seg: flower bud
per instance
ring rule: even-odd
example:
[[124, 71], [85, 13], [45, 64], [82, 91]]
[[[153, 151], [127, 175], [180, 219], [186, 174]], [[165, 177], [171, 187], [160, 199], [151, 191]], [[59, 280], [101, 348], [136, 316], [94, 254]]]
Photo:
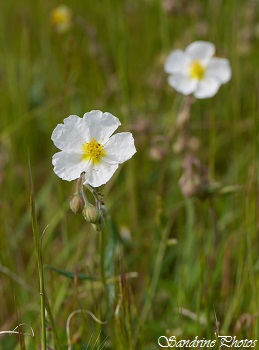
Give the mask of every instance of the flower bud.
[[70, 210], [71, 209], [73, 213], [77, 214], [80, 210], [81, 212], [84, 206], [84, 202], [82, 196], [81, 197], [80, 193], [76, 192], [70, 198], [70, 203], [69, 201], [70, 206]]
[[86, 204], [82, 212], [83, 216], [86, 221], [91, 223], [93, 224], [97, 224], [99, 222], [101, 215], [100, 211], [93, 205], [89, 203], [87, 204]]
[[106, 218], [108, 215], [108, 210], [105, 205], [101, 205], [101, 208], [100, 208], [104, 219], [106, 219]]
[[101, 214], [98, 222], [99, 223], [93, 224], [92, 223], [93, 228], [98, 232], [102, 231], [105, 225], [105, 221], [102, 215]]

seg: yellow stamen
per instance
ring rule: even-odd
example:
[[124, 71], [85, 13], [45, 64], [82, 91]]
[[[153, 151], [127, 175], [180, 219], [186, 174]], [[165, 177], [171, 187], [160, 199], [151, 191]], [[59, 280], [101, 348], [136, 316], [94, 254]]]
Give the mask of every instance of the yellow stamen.
[[190, 76], [192, 79], [196, 79], [201, 80], [203, 79], [205, 73], [205, 69], [198, 60], [196, 60], [192, 62], [190, 66]]
[[83, 161], [87, 161], [91, 160], [95, 164], [100, 162], [100, 160], [106, 153], [103, 146], [99, 143], [95, 140], [97, 139], [92, 138], [91, 141], [82, 145], [82, 152], [83, 150], [82, 159]]

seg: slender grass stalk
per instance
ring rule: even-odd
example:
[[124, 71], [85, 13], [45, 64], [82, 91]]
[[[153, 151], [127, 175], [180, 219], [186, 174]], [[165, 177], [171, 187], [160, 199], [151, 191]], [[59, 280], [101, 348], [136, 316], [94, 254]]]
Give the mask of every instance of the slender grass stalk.
[[220, 241], [220, 233], [218, 225], [218, 221], [217, 214], [213, 198], [210, 198], [209, 201], [209, 208], [212, 221], [213, 228], [214, 234], [214, 256], [216, 256], [218, 252]]
[[41, 313], [41, 346], [42, 350], [46, 350], [46, 330], [45, 307], [44, 283], [43, 265], [41, 251], [41, 246], [40, 242], [37, 222], [35, 209], [35, 205], [33, 185], [31, 170], [30, 159], [28, 155], [29, 180], [30, 192], [30, 204], [31, 214], [32, 228], [34, 241], [37, 260], [37, 264], [39, 277], [39, 289], [40, 293]]
[[169, 235], [171, 231], [172, 225], [175, 219], [175, 218], [174, 214], [172, 216], [168, 222], [166, 227], [163, 231], [162, 234], [162, 238], [159, 245], [157, 254], [154, 266], [154, 273], [153, 273], [150, 285], [148, 292], [147, 298], [144, 304], [141, 314], [140, 314], [138, 326], [135, 332], [135, 341], [136, 341], [139, 331], [139, 329], [143, 323], [144, 323], [147, 318], [152, 306], [153, 299], [158, 285], [159, 279], [161, 273], [163, 261], [166, 250]]
[[105, 268], [105, 249], [106, 243], [105, 230], [103, 230], [99, 233], [100, 235], [100, 260], [101, 278], [104, 286], [106, 289], [107, 284]]
[[142, 312], [140, 316], [140, 324], [144, 322], [146, 319], [150, 310], [152, 303], [157, 287], [162, 267], [163, 260], [165, 253], [167, 244], [167, 240], [170, 232], [167, 227], [163, 232], [162, 237], [158, 250], [158, 251], [154, 267], [154, 272], [151, 281], [148, 293], [148, 297], [144, 305]]
[[54, 342], [55, 346], [55, 350], [59, 350], [60, 349], [59, 344], [58, 336], [57, 331], [54, 320], [52, 312], [50, 306], [49, 301], [47, 297], [47, 295], [45, 295], [45, 302], [46, 308], [48, 315], [50, 323], [52, 329]]

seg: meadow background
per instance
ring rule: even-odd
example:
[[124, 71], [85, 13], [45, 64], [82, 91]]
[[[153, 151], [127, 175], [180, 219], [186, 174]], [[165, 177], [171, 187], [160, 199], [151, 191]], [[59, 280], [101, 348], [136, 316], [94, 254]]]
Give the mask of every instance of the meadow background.
[[[19, 323], [27, 323], [34, 329], [35, 337], [0, 334], [0, 349], [40, 349], [40, 303], [38, 274], [31, 222], [28, 153], [30, 159], [39, 234], [45, 231], [42, 241], [43, 264], [52, 266], [44, 269], [45, 288], [49, 306], [47, 316], [47, 342], [50, 349], [68, 349], [66, 321], [74, 310], [88, 310], [107, 324], [101, 326], [86, 313], [78, 313], [70, 321], [70, 336], [73, 349], [158, 349], [157, 338], [162, 335], [175, 335], [180, 339], [192, 339], [196, 336], [215, 339], [214, 333], [236, 336], [240, 339], [259, 339], [258, 312], [259, 308], [258, 171], [259, 13], [259, 3], [255, 0], [192, 0], [124, 0], [66, 1], [74, 15], [72, 29], [64, 33], [58, 33], [50, 22], [50, 13], [60, 2], [47, 0], [1, 1], [0, 38], [0, 187], [0, 331], [13, 330]], [[69, 197], [75, 192], [75, 183], [64, 182], [53, 173], [51, 159], [56, 150], [50, 138], [53, 128], [71, 113], [80, 116], [94, 109], [109, 111], [122, 121], [119, 131], [132, 131], [138, 153], [120, 168], [108, 183], [100, 188], [110, 215], [105, 231], [105, 268], [108, 286], [103, 286], [100, 276], [100, 235], [79, 215], [74, 215], [69, 209]], [[190, 131], [201, 143], [195, 155], [208, 167], [210, 182], [219, 184], [221, 190], [204, 199], [184, 197], [178, 183], [182, 173], [183, 156], [175, 151], [165, 136], [172, 133], [183, 98], [168, 85], [163, 66], [166, 58], [172, 49], [183, 49], [194, 40], [206, 40], [215, 43], [217, 56], [229, 58], [232, 69], [232, 78], [212, 99], [194, 101], [191, 111]], [[215, 245], [215, 229], [219, 234]]]

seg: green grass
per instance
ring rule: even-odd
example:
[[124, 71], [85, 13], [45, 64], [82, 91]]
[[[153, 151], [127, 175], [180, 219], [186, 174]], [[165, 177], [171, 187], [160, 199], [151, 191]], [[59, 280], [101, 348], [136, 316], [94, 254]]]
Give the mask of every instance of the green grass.
[[[157, 340], [160, 335], [176, 335], [178, 339], [193, 339], [197, 334], [200, 338], [213, 339], [216, 331], [242, 339], [259, 339], [258, 311], [259, 307], [258, 212], [258, 130], [258, 54], [258, 7], [255, 1], [230, 0], [226, 1], [179, 1], [174, 12], [167, 12], [159, 0], [126, 0], [66, 1], [76, 16], [80, 15], [80, 21], [68, 33], [58, 34], [50, 24], [50, 11], [60, 3], [40, 0], [8, 1], [1, 2], [0, 37], [0, 103], [1, 107], [0, 130], [0, 331], [12, 330], [21, 323], [31, 325], [35, 337], [0, 334], [0, 349], [40, 349], [42, 321], [37, 261], [37, 254], [41, 252], [43, 264], [53, 266], [44, 270], [47, 345], [56, 349], [68, 349], [66, 330], [69, 317], [76, 310], [81, 310], [71, 318], [69, 327], [72, 349], [96, 349], [107, 339], [104, 349], [158, 349]], [[57, 151], [50, 138], [53, 128], [71, 114], [81, 115], [94, 109], [109, 111], [122, 121], [121, 130], [133, 132], [137, 154], [118, 170], [115, 175], [101, 190], [111, 217], [107, 222], [103, 238], [79, 215], [74, 215], [69, 209], [69, 197], [75, 192], [75, 183], [64, 182], [54, 174], [51, 162], [52, 155]], [[215, 42], [217, 55], [230, 59], [233, 77], [213, 98], [194, 102], [191, 108], [190, 133], [199, 139], [201, 146], [195, 155], [208, 167], [210, 179], [225, 186], [240, 185], [240, 190], [223, 196], [212, 196], [212, 200], [183, 197], [178, 182], [181, 176], [183, 156], [174, 153], [165, 138], [173, 127], [184, 98], [169, 87], [163, 67], [166, 57], [172, 49], [183, 49], [190, 43], [199, 39]], [[42, 244], [41, 251], [35, 251], [31, 218], [28, 152], [30, 157], [38, 234]], [[162, 148], [163, 157], [157, 161], [150, 157], [150, 150], [156, 145]], [[106, 284], [102, 284], [101, 263], [106, 271]], [[89, 315], [88, 311], [107, 324], [100, 324]], [[216, 248], [215, 242], [215, 227], [220, 232]], [[101, 246], [104, 242], [106, 249], [101, 259]], [[22, 331], [30, 332], [25, 325]]]

